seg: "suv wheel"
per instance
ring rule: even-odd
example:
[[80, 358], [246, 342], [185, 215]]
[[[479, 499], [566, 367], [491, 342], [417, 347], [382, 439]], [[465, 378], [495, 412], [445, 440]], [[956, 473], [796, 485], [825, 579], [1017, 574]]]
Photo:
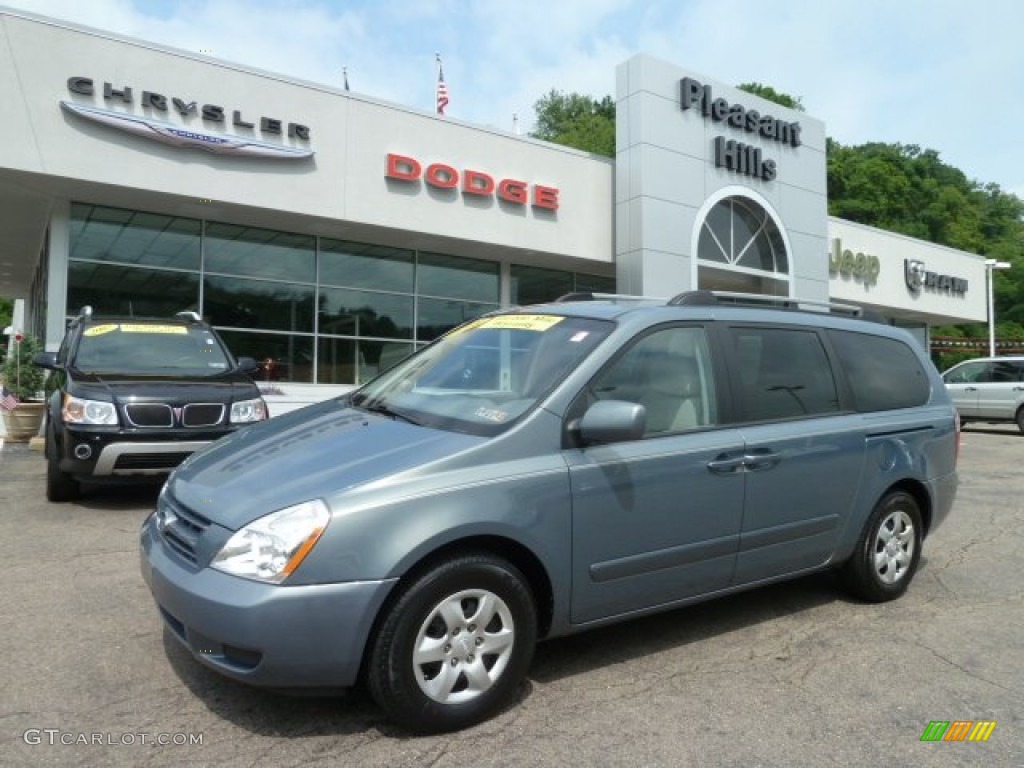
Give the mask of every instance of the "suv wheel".
[[537, 634], [536, 608], [522, 574], [508, 562], [485, 554], [468, 554], [440, 564], [415, 579], [388, 610], [374, 639], [366, 675], [372, 697], [396, 722], [414, 731], [435, 732], [456, 730], [480, 722], [513, 701], [532, 658]]
[[73, 476], [60, 470], [56, 444], [51, 431], [46, 440], [45, 452], [47, 460], [46, 483], [46, 498], [52, 502], [64, 502], [76, 500], [80, 494], [80, 486]]
[[1016, 414], [1015, 420], [1018, 427], [1022, 434], [1024, 431], [1024, 407], [1021, 407]]
[[867, 523], [853, 555], [843, 568], [843, 575], [848, 587], [852, 593], [869, 602], [883, 602], [897, 598], [905, 592], [916, 570], [920, 556], [923, 533], [920, 510], [915, 499], [909, 493], [898, 491], [887, 495], [879, 501]]

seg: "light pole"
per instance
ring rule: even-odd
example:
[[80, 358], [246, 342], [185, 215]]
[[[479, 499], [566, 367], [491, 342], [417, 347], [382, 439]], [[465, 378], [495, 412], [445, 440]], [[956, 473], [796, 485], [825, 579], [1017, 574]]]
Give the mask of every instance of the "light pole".
[[1008, 262], [997, 261], [996, 259], [985, 259], [987, 291], [987, 311], [989, 331], [989, 357], [995, 357], [995, 323], [993, 298], [994, 270], [1009, 269], [1012, 265]]

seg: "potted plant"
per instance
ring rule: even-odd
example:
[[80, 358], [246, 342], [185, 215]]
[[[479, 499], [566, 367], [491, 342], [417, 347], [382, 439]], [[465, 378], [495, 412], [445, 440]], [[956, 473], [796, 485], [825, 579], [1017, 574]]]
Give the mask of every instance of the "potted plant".
[[41, 351], [41, 345], [35, 337], [16, 334], [12, 342], [12, 347], [3, 364], [3, 386], [2, 407], [7, 438], [11, 440], [26, 441], [38, 434], [45, 412], [45, 404], [41, 396], [46, 372], [34, 363], [33, 357]]

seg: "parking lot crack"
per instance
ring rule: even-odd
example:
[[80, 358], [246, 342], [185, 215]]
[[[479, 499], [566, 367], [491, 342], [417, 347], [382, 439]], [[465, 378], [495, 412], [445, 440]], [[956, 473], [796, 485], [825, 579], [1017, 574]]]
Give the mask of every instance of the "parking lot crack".
[[918, 646], [926, 650], [938, 659], [955, 668], [971, 678], [990, 685], [1004, 691], [1013, 692], [1014, 689], [988, 679], [972, 671], [919, 640], [913, 642]]

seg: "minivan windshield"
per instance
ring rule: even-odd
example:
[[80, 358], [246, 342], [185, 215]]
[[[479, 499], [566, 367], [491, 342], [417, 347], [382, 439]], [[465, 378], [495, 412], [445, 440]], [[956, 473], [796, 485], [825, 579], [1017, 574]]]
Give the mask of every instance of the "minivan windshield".
[[166, 324], [135, 322], [112, 322], [88, 326], [82, 332], [72, 364], [78, 370], [87, 373], [181, 376], [212, 376], [225, 372], [231, 368], [229, 357], [216, 336], [208, 329], [170, 323]]
[[509, 428], [582, 361], [612, 331], [613, 323], [599, 320], [543, 314], [503, 314], [480, 318], [455, 329], [439, 340], [375, 379], [350, 396], [353, 406], [423, 425], [491, 437]]

